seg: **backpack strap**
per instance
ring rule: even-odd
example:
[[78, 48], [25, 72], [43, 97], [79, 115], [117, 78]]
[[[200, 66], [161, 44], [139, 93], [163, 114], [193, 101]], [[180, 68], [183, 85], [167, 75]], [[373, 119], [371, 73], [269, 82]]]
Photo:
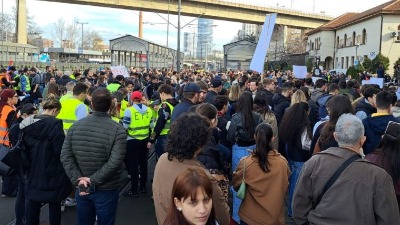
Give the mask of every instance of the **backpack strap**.
[[325, 185], [321, 193], [318, 197], [313, 208], [315, 209], [316, 207], [320, 202], [322, 198], [326, 192], [336, 181], [347, 167], [353, 162], [362, 157], [358, 154], [356, 154], [346, 160], [335, 172], [330, 178]]

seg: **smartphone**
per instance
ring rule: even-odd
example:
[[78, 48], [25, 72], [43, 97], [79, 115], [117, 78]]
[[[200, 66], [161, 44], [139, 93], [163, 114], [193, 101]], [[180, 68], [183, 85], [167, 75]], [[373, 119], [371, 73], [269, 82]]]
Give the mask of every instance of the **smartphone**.
[[91, 184], [86, 187], [84, 185], [80, 185], [78, 186], [79, 192], [92, 193], [95, 191], [95, 187], [94, 184]]

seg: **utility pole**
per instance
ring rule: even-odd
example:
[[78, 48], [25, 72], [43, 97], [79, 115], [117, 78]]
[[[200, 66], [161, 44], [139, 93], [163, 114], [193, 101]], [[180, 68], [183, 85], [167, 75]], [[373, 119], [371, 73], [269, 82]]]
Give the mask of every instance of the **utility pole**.
[[178, 29], [177, 46], [177, 72], [181, 71], [180, 70], [181, 55], [180, 48], [180, 44], [181, 28], [181, 20], [180, 22], [181, 16], [181, 0], [179, 0], [178, 3]]
[[[84, 40], [83, 42], [84, 38], [84, 29], [83, 29], [85, 24], [89, 24], [86, 22], [76, 22], [76, 23], [81, 25], [82, 27], [82, 38], [81, 42], [82, 40], [81, 45], [81, 52], [80, 52], [83, 56], [83, 48], [84, 44], [83, 46]], [[79, 51], [78, 52], [79, 54]]]

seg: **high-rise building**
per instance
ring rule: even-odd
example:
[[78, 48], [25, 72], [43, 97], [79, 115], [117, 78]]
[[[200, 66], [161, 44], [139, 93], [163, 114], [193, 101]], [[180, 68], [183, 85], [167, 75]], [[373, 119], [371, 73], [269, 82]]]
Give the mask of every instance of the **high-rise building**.
[[198, 59], [204, 59], [207, 54], [211, 54], [212, 49], [213, 37], [213, 20], [201, 18], [199, 18], [198, 20], [198, 24], [197, 45], [197, 49], [196, 53]]
[[196, 33], [192, 32], [193, 33], [187, 32], [185, 32], [184, 35], [184, 48], [183, 50], [185, 54], [185, 56], [188, 56], [192, 58], [196, 57], [197, 40]]

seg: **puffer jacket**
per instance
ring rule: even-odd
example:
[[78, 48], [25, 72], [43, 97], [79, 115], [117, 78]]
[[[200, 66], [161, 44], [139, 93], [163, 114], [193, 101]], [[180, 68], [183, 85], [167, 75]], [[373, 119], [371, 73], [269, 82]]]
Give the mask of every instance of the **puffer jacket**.
[[28, 161], [22, 164], [27, 165], [26, 172], [27, 177], [25, 194], [27, 199], [34, 201], [43, 203], [52, 202], [59, 202], [66, 198], [73, 188], [65, 172], [60, 159], [61, 150], [65, 136], [62, 125], [62, 121], [53, 117], [46, 115], [33, 115], [20, 122], [20, 128], [23, 133], [23, 152], [26, 157], [23, 158]]
[[63, 145], [61, 155], [61, 160], [68, 176], [75, 185], [79, 177], [89, 177], [92, 183], [94, 183], [97, 189], [106, 190], [117, 189], [121, 186], [121, 181], [122, 164], [125, 158], [127, 134], [125, 129], [119, 124], [112, 120], [108, 114], [103, 112], [94, 112], [93, 115], [84, 118], [74, 123], [69, 130]]

